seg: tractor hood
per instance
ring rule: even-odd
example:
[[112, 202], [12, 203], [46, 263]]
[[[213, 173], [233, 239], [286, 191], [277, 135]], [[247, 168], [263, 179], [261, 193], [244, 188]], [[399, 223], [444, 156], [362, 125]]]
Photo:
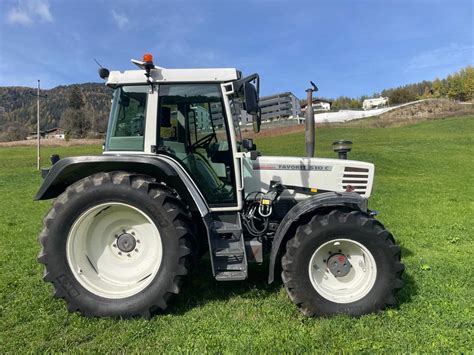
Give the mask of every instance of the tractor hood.
[[[244, 175], [246, 192], [250, 193], [254, 191], [267, 191], [271, 181], [279, 181], [284, 185], [289, 185], [301, 187], [314, 188], [321, 192], [330, 191], [340, 192], [347, 191], [353, 191], [366, 198], [370, 196], [372, 188], [375, 168], [373, 164], [364, 162], [340, 159], [313, 158], [303, 157], [283, 157], [261, 156], [255, 160], [245, 159], [244, 170]], [[308, 196], [294, 193], [295, 199], [303, 199]]]

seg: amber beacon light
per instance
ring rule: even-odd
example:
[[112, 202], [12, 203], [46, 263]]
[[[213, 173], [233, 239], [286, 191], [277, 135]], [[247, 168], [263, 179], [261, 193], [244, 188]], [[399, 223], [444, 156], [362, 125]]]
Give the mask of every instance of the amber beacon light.
[[153, 58], [152, 54], [147, 53], [143, 55], [143, 61], [146, 62], [153, 62]]

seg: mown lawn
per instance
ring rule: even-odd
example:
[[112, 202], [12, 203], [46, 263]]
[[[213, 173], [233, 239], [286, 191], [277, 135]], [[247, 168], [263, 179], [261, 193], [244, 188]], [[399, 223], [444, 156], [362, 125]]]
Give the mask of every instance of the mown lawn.
[[[473, 276], [474, 186], [474, 116], [429, 122], [398, 128], [324, 128], [317, 130], [317, 150], [319, 156], [334, 157], [329, 145], [337, 138], [353, 139], [354, 148], [349, 157], [376, 163], [376, 181], [370, 207], [380, 212], [379, 219], [392, 231], [402, 248], [402, 257], [406, 267], [405, 279], [406, 285], [398, 294], [399, 306], [381, 313], [364, 316], [357, 319], [341, 316], [329, 319], [311, 319], [303, 317], [288, 298], [280, 282], [270, 286], [266, 284], [266, 268], [251, 267], [249, 281], [222, 283], [213, 281], [207, 259], [198, 266], [189, 285], [166, 314], [155, 316], [151, 321], [135, 320], [88, 319], [76, 314], [67, 313], [64, 302], [52, 298], [50, 285], [41, 281], [42, 267], [36, 261], [39, 246], [36, 239], [51, 201], [37, 202], [31, 200], [42, 181], [35, 170], [34, 148], [0, 148], [0, 352], [51, 351], [75, 351], [114, 352], [132, 351], [161, 352], [191, 351], [228, 352], [300, 352], [304, 351], [337, 352], [365, 351], [404, 352], [472, 352], [474, 348]], [[259, 150], [272, 155], [301, 155], [304, 151], [303, 133], [257, 140]], [[62, 156], [101, 153], [98, 146], [44, 149], [44, 158], [56, 151]]]

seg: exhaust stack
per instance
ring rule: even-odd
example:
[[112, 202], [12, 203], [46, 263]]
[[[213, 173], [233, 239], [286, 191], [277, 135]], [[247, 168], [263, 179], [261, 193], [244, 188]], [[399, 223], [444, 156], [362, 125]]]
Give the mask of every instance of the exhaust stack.
[[313, 92], [319, 91], [317, 87], [311, 80], [310, 82], [312, 87], [306, 90], [307, 96], [307, 102], [305, 124], [305, 133], [306, 155], [308, 157], [313, 157], [315, 149], [315, 127], [314, 112], [312, 104], [313, 100]]

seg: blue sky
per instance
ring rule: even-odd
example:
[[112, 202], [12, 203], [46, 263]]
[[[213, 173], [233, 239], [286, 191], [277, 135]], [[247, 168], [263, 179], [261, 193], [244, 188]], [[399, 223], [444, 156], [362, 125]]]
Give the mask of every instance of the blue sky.
[[154, 55], [156, 64], [168, 68], [207, 67], [237, 67], [247, 75], [257, 71], [261, 77], [263, 95], [290, 90], [302, 99], [309, 80], [315, 81], [320, 89], [319, 95], [329, 97], [371, 94], [387, 88], [448, 75], [467, 65], [473, 65], [474, 41], [474, 2], [470, 0], [426, 0], [366, 1], [362, 0], [298, 1], [226, 1], [222, 0], [206, 1], [176, 0], [172, 1], [104, 0], [0, 0], [0, 86], [35, 86], [37, 79], [41, 79], [43, 88], [74, 83], [99, 81], [93, 57], [111, 70], [133, 69], [130, 58], [140, 59], [143, 53], [149, 52]]

